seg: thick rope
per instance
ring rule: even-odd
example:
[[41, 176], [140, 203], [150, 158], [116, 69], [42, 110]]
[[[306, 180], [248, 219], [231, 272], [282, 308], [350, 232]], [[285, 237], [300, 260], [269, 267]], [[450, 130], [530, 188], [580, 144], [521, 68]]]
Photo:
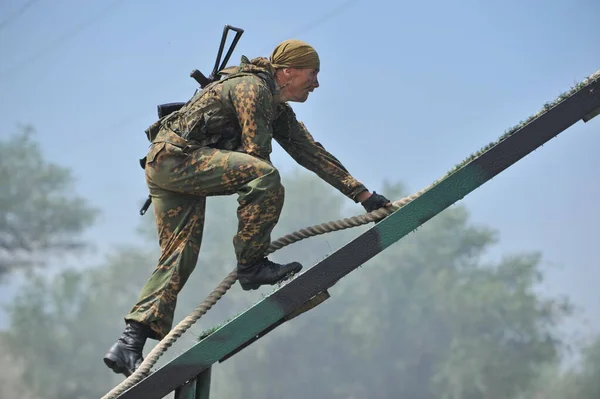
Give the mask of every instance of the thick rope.
[[[114, 399], [146, 377], [158, 360], [175, 341], [210, 309], [214, 306], [219, 299], [237, 282], [237, 270], [233, 269], [197, 308], [185, 318], [175, 327], [155, 346], [135, 372], [105, 395], [102, 399]], [[428, 188], [414, 194], [395, 201], [389, 206], [367, 213], [335, 221], [328, 222], [304, 228], [273, 241], [267, 251], [267, 255], [295, 242], [314, 236], [367, 224], [372, 222], [381, 220], [401, 207], [409, 203], [424, 193]]]

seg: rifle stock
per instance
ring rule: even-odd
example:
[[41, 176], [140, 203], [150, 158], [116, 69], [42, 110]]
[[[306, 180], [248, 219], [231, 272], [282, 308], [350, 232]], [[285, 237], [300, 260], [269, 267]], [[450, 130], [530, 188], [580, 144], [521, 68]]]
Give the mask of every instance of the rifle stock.
[[190, 77], [194, 78], [201, 88], [203, 88], [215, 80], [212, 76], [208, 78], [200, 71], [198, 69], [194, 69], [190, 74]]
[[173, 103], [169, 103], [157, 105], [157, 109], [158, 117], [161, 118], [170, 114], [182, 108], [186, 103], [184, 102], [171, 102]]

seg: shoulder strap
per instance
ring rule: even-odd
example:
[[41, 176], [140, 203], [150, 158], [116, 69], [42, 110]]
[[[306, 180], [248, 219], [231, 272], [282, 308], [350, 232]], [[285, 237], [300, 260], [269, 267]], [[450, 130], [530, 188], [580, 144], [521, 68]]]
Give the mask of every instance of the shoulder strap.
[[[243, 76], [247, 76], [252, 75], [260, 77], [267, 85], [273, 95], [276, 91], [276, 84], [274, 79], [271, 75], [266, 72], [257, 72], [247, 71], [245, 72], [237, 72], [227, 75], [221, 79], [210, 84], [216, 83], [223, 82], [232, 78]], [[206, 86], [207, 89], [210, 85]]]

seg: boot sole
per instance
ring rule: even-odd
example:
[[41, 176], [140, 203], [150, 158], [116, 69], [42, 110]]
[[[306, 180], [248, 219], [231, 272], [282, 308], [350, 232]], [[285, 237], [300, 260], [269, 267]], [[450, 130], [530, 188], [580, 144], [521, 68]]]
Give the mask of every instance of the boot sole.
[[263, 284], [258, 283], [256, 284], [244, 284], [246, 285], [240, 284], [241, 286], [244, 291], [255, 290], [259, 288], [260, 288], [261, 284], [262, 286]]
[[103, 360], [107, 367], [109, 367], [114, 373], [119, 374], [124, 374], [128, 378], [132, 373], [125, 367], [123, 362], [116, 356], [111, 353], [107, 353]]
[[244, 284], [240, 283], [241, 287], [245, 291], [255, 290], [259, 288], [263, 285], [267, 285], [268, 284], [273, 285], [278, 283], [287, 279], [292, 275], [299, 272], [301, 269], [302, 271], [302, 266], [298, 266], [293, 270], [288, 273], [282, 277], [277, 281], [273, 283], [250, 283]]

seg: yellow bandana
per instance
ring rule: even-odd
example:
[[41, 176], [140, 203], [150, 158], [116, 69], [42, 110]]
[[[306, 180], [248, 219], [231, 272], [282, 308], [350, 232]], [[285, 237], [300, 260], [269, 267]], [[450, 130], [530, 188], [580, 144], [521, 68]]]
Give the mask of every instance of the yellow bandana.
[[270, 61], [275, 69], [290, 67], [288, 68], [311, 68], [320, 69], [320, 60], [316, 51], [313, 47], [302, 41], [293, 39], [289, 39], [279, 44], [273, 51], [270, 57]]

